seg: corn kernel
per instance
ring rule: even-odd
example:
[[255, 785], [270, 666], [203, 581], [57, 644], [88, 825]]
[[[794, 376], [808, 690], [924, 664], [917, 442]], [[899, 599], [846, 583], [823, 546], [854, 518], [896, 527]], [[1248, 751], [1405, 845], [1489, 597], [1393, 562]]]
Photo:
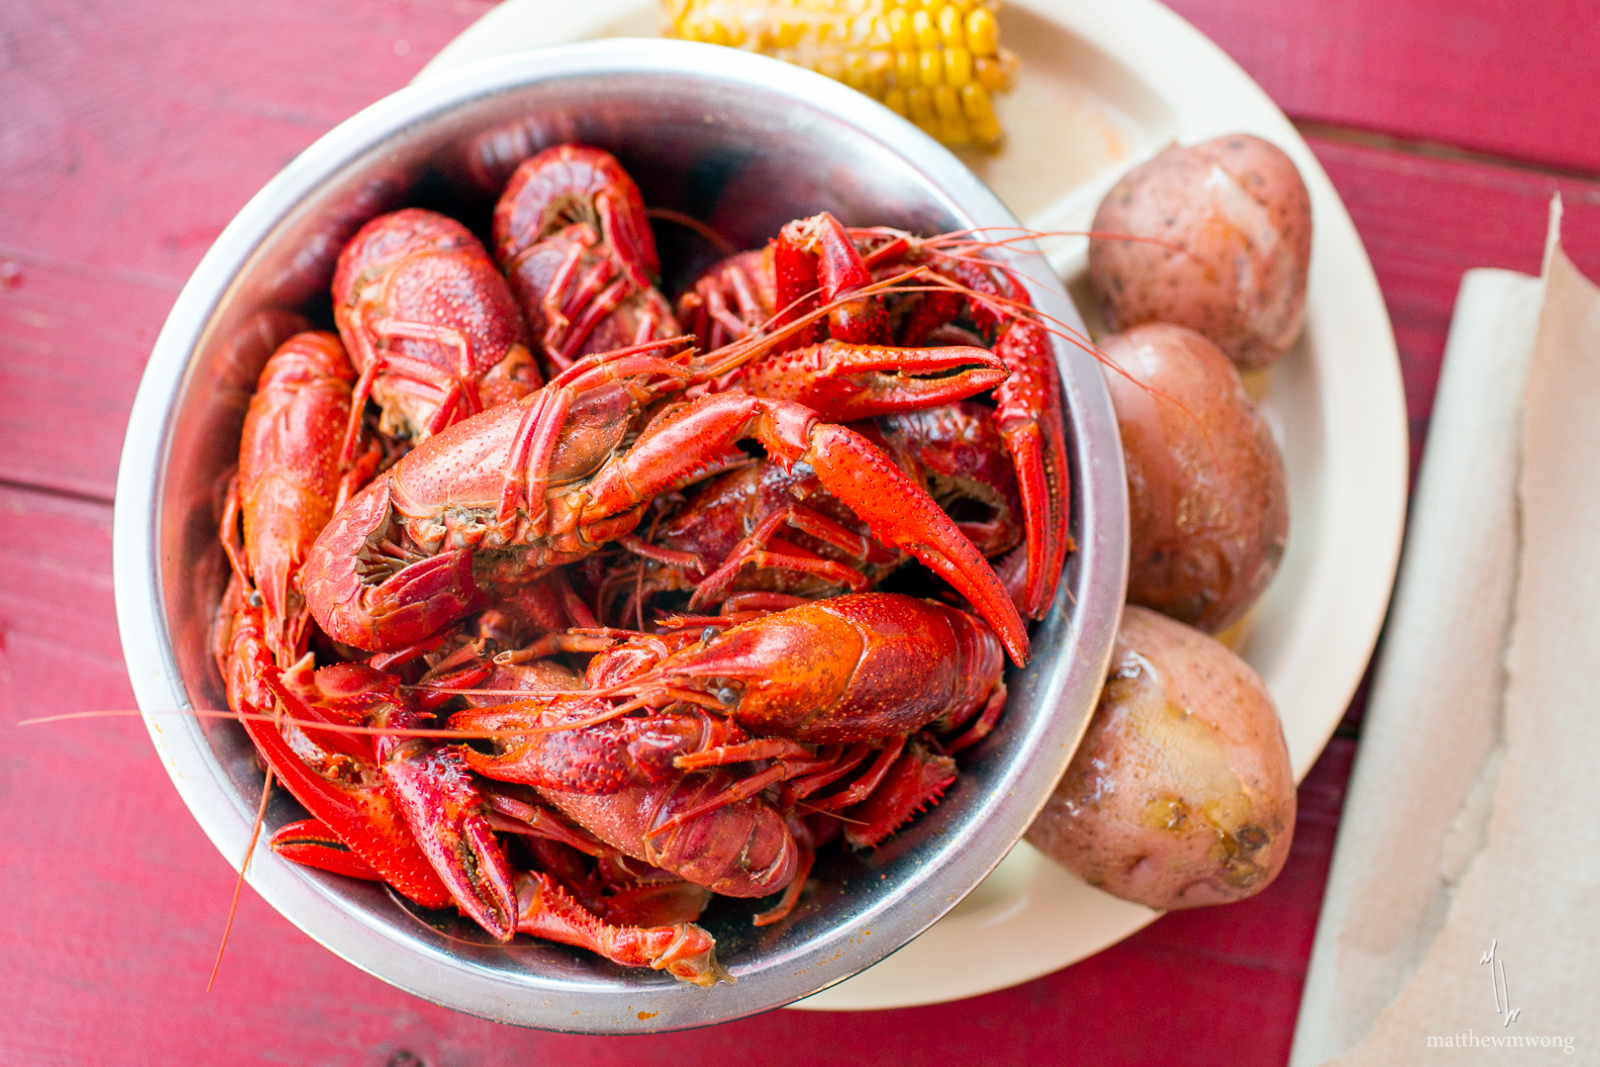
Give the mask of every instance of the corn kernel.
[[926, 10], [919, 10], [912, 14], [911, 23], [917, 46], [925, 50], [932, 50], [938, 48], [940, 44], [940, 36], [932, 18]]
[[942, 80], [943, 68], [943, 62], [940, 53], [936, 51], [924, 51], [917, 54], [918, 63], [919, 81], [923, 86], [932, 87], [940, 84]]
[[894, 79], [896, 84], [908, 88], [920, 82], [918, 71], [918, 53], [910, 50], [894, 52]]
[[992, 144], [1001, 138], [1001, 129], [992, 107], [992, 103], [987, 93], [981, 85], [974, 83], [962, 87], [960, 93], [962, 108], [974, 140], [981, 144]]
[[959, 144], [967, 142], [969, 138], [967, 127], [956, 90], [948, 85], [942, 85], [932, 90], [935, 112], [938, 117], [940, 137], [947, 142]]
[[959, 46], [965, 44], [965, 37], [962, 24], [961, 12], [953, 5], [947, 4], [938, 12], [938, 26], [942, 42], [947, 46]]
[[895, 49], [908, 52], [916, 48], [916, 39], [912, 26], [912, 17], [904, 10], [898, 8], [890, 11], [886, 19], [892, 45]]
[[934, 132], [937, 121], [929, 91], [921, 87], [913, 87], [907, 90], [908, 112], [913, 122], [929, 132]]
[[1016, 53], [1000, 45], [997, 49], [996, 59], [1000, 68], [1002, 79], [1002, 91], [1011, 89], [1014, 84], [1016, 73], [1020, 65], [1020, 60]]
[[900, 88], [890, 88], [883, 98], [883, 103], [898, 114], [904, 117], [908, 115], [907, 91]]
[[968, 46], [975, 56], [995, 56], [998, 43], [998, 23], [991, 11], [984, 7], [978, 7], [968, 14], [966, 20], [966, 38]]
[[1003, 90], [1005, 86], [1005, 75], [998, 61], [992, 57], [979, 57], [974, 60], [974, 76], [977, 83], [991, 93]]
[[973, 74], [971, 53], [967, 49], [960, 47], [954, 47], [943, 50], [944, 70], [944, 79], [947, 84], [958, 88], [971, 83]]

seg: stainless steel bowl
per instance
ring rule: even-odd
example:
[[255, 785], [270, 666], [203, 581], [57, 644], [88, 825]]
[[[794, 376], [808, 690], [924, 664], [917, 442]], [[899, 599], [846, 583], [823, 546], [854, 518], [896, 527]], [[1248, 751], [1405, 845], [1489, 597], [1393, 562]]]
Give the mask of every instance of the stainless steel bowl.
[[[226, 707], [207, 637], [225, 572], [215, 533], [221, 478], [235, 461], [244, 407], [266, 354], [305, 314], [327, 323], [332, 263], [344, 240], [367, 218], [406, 203], [437, 207], [483, 230], [495, 192], [517, 162], [546, 144], [573, 139], [616, 152], [651, 202], [705, 219], [744, 248], [757, 245], [788, 220], [828, 209], [850, 224], [886, 224], [928, 234], [977, 226], [1016, 226], [1016, 219], [955, 157], [890, 111], [817, 74], [737, 51], [666, 41], [603, 41], [525, 53], [477, 64], [397, 92], [329, 132], [267, 185], [223, 232], [185, 287], [155, 345], [130, 420], [119, 477], [115, 521], [115, 589], [124, 653], [152, 740], [184, 801], [226, 859], [241, 863], [263, 782], [242, 729], [230, 722], [163, 713]], [[1054, 610], [1034, 631], [1035, 660], [1011, 679], [1010, 705], [999, 729], [965, 760], [961, 778], [940, 804], [875, 852], [833, 859], [819, 870], [820, 885], [782, 925], [751, 927], [751, 902], [719, 901], [704, 920], [737, 984], [704, 991], [654, 972], [621, 969], [584, 952], [525, 939], [506, 947], [418, 921], [385, 889], [292, 865], [259, 846], [248, 871], [252, 887], [303, 931], [356, 966], [430, 1001], [494, 1020], [563, 1031], [634, 1033], [691, 1027], [746, 1016], [794, 1001], [869, 967], [926, 929], [979, 883], [1017, 841], [1064, 768], [1092, 709], [1119, 616], [1125, 581], [1126, 510], [1117, 427], [1095, 361], [1064, 342], [1056, 351], [1071, 416], [1074, 554]], [[1016, 256], [1038, 307], [1080, 329], [1080, 318], [1039, 257]], [[286, 797], [268, 808], [268, 829], [295, 816]], [[667, 258], [687, 254], [662, 230]]]

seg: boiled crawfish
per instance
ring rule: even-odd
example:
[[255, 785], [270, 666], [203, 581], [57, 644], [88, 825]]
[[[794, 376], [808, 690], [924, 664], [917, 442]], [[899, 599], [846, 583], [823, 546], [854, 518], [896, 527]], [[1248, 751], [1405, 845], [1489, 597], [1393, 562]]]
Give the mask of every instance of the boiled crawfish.
[[[861, 594], [808, 603], [722, 628], [638, 637], [597, 657], [588, 670], [591, 689], [542, 700], [455, 713], [451, 725], [499, 734], [494, 755], [462, 749], [467, 764], [489, 777], [528, 784], [595, 836], [624, 852], [728, 895], [764, 895], [789, 884], [801, 856], [790, 827], [794, 805], [803, 803], [808, 812], [843, 812], [852, 844], [875, 845], [954, 781], [954, 764], [925, 730], [932, 730], [963, 747], [988, 733], [1004, 704], [1003, 651], [991, 630], [971, 614], [899, 594]], [[752, 763], [765, 765], [750, 774], [734, 775], [733, 769]], [[782, 785], [776, 805], [763, 797], [765, 789]], [[819, 792], [847, 778], [841, 789], [826, 795]]]
[[[683, 503], [651, 521], [647, 538], [629, 537], [622, 542], [643, 559], [638, 565], [612, 569], [600, 593], [603, 605], [620, 592], [631, 598], [617, 617], [626, 622], [655, 593], [693, 589], [692, 609], [741, 591], [762, 591], [812, 597], [835, 590], [864, 591], [891, 573], [907, 556], [875, 541], [866, 526], [807, 470], [788, 472], [768, 461], [743, 466], [697, 488]], [[1000, 557], [1022, 541], [1020, 509], [1015, 479], [991, 410], [971, 400], [888, 416], [852, 426], [890, 455], [905, 474], [932, 497], [985, 558]]]
[[682, 331], [652, 279], [661, 272], [646, 209], [636, 184], [612, 155], [592, 147], [568, 144], [551, 147], [523, 162], [514, 173], [494, 209], [494, 252], [541, 348], [551, 375], [567, 369], [577, 357], [679, 335]]
[[405, 209], [375, 218], [364, 226], [339, 255], [333, 282], [334, 319], [360, 373], [342, 457], [349, 462], [363, 406], [370, 395], [383, 409], [382, 430], [391, 435], [422, 440], [457, 420], [528, 394], [543, 382], [526, 344], [526, 328], [510, 291], [477, 238], [456, 220], [423, 209]]
[[466, 421], [425, 442], [350, 502], [319, 537], [307, 565], [304, 583], [314, 616], [329, 636], [360, 648], [383, 650], [419, 640], [483, 604], [483, 596], [520, 585], [633, 531], [650, 501], [738, 461], [737, 442], [752, 438], [786, 468], [802, 462], [886, 544], [907, 550], [955, 587], [987, 617], [1016, 662], [1026, 662], [1027, 640], [1020, 617], [987, 563], [931, 499], [906, 478], [885, 454], [855, 431], [825, 423], [805, 406], [729, 390], [646, 415], [657, 394], [692, 377], [684, 363], [635, 349], [581, 359], [538, 393]]
[[[707, 985], [726, 977], [696, 919], [711, 892], [784, 898], [756, 921], [775, 921], [795, 905], [816, 846], [840, 832], [856, 847], [875, 845], [955, 781], [952, 753], [987, 734], [1004, 706], [1003, 648], [1022, 663], [1027, 637], [1010, 598], [964, 533], [1004, 542], [1016, 491], [995, 471], [993, 435], [1015, 428], [1002, 396], [999, 423], [978, 404], [945, 409], [961, 417], [906, 412], [1004, 386], [1018, 364], [999, 310], [1019, 303], [1000, 279], [945, 283], [970, 297], [945, 327], [909, 329], [931, 300], [914, 296], [936, 255], [921, 246], [888, 255], [880, 231], [865, 239], [824, 216], [791, 224], [770, 252], [772, 288], [761, 323], [706, 354], [691, 353], [653, 279], [660, 270], [639, 190], [609, 155], [579, 146], [557, 146], [521, 167], [495, 213], [495, 249], [510, 288], [464, 227], [416, 208], [373, 219], [343, 252], [334, 284], [335, 318], [355, 365], [330, 335], [303, 335], [270, 364], [252, 408], [223, 536], [237, 571], [219, 615], [218, 658], [230, 699], [271, 771], [312, 814], [273, 835], [279, 854], [350, 876], [381, 878], [428, 908], [452, 903], [501, 940], [526, 931]], [[815, 602], [718, 590], [724, 615], [667, 620], [660, 634], [600, 630], [560, 568], [618, 540], [647, 545], [633, 533], [653, 502], [732, 469], [776, 471], [790, 488], [805, 484], [835, 528], [812, 525], [807, 513], [764, 514], [720, 562], [733, 569], [810, 537], [857, 572], [916, 556], [976, 605], [989, 624], [954, 608], [887, 593]], [[917, 433], [966, 420], [988, 437], [907, 444]], [[423, 735], [460, 704], [450, 727], [489, 740], [490, 751]], [[556, 657], [596, 653], [581, 680]], [[954, 501], [964, 493], [990, 509], [981, 523]], [[309, 611], [329, 639], [308, 655]], [[375, 435], [363, 412], [369, 396], [382, 410]], [[543, 387], [529, 340], [552, 377]], [[383, 651], [357, 663], [351, 646]]]
[[[712, 267], [679, 299], [678, 315], [704, 345], [766, 335], [809, 307], [837, 305], [825, 325], [832, 339], [913, 347], [930, 343], [988, 345], [1010, 373], [994, 387], [997, 424], [1017, 474], [1028, 540], [1023, 613], [1041, 618], [1053, 603], [1068, 545], [1068, 471], [1060, 390], [1048, 328], [1032, 309], [1025, 291], [1008, 269], [975, 253], [982, 243], [956, 236], [922, 239], [888, 227], [848, 230], [827, 213], [787, 225], [765, 251], [740, 253]], [[751, 364], [741, 372], [757, 389], [776, 389], [765, 377], [783, 381], [789, 369], [779, 354]], [[870, 293], [873, 279], [903, 279], [892, 309]], [[798, 340], [813, 340], [821, 324]]]

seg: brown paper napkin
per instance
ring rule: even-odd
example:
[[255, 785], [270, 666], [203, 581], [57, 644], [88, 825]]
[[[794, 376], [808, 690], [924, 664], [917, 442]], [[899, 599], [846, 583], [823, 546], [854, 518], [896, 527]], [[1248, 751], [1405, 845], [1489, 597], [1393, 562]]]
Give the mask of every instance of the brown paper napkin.
[[1291, 1065], [1418, 1064], [1447, 1055], [1451, 1062], [1500, 1062], [1512, 1047], [1600, 1063], [1600, 597], [1600, 290], [1581, 276], [1559, 248], [1559, 201], [1554, 203], [1542, 280], [1501, 271], [1469, 271], [1458, 298], [1391, 619], [1341, 827], [1293, 1048]]

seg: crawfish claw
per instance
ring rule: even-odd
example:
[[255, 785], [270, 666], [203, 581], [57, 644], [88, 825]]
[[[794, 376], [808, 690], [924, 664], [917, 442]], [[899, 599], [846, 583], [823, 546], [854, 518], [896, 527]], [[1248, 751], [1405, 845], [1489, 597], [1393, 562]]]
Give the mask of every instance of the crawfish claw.
[[384, 877], [349, 847], [320, 819], [310, 818], [285, 825], [272, 835], [269, 845], [275, 854], [307, 866], [334, 873], [365, 880], [382, 881]]
[[[333, 639], [370, 651], [387, 651], [420, 642], [476, 606], [481, 599], [472, 576], [473, 551], [461, 548], [404, 564], [386, 552], [394, 514], [392, 481], [387, 475], [355, 496], [324, 530], [313, 547], [302, 574], [302, 586], [317, 621]], [[385, 571], [390, 572], [380, 582], [373, 579]]]
[[815, 410], [828, 422], [848, 422], [963, 400], [999, 385], [1010, 374], [1002, 360], [986, 349], [970, 346], [951, 346], [939, 348], [903, 348], [870, 344], [849, 344], [832, 340], [801, 348], [773, 353], [745, 366], [738, 383], [759, 396], [798, 402]]
[[488, 821], [488, 805], [473, 785], [458, 753], [448, 748], [429, 748], [418, 740], [400, 742], [384, 755], [383, 768], [385, 782], [423, 851], [461, 909], [499, 940], [509, 940], [516, 931], [516, 894], [511, 870]]
[[624, 966], [646, 966], [668, 972], [680, 980], [708, 988], [720, 982], [734, 983], [734, 979], [716, 960], [714, 938], [695, 923], [680, 923], [669, 926], [647, 927], [610, 925], [576, 903], [551, 876], [534, 871], [517, 877], [518, 931], [542, 938], [586, 948]]
[[1015, 663], [1024, 665], [1030, 656], [1027, 632], [1019, 613], [987, 561], [936, 504], [904, 475], [889, 457], [852, 429], [818, 423], [810, 435], [809, 448], [803, 457], [815, 469], [824, 486], [863, 520], [879, 540], [911, 553], [968, 599], [994, 630]]

